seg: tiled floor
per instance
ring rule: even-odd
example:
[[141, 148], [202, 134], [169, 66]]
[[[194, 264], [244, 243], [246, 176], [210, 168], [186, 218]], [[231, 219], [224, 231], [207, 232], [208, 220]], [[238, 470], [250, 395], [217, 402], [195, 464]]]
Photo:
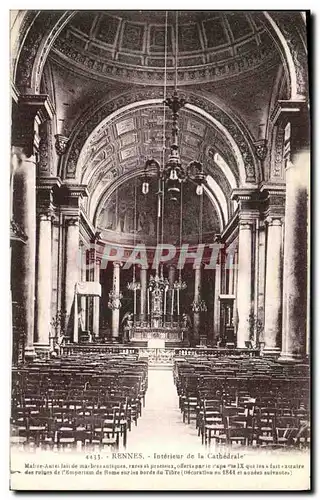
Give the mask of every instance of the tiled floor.
[[183, 423], [179, 405], [178, 397], [171, 370], [154, 370], [149, 370], [148, 379], [148, 388], [146, 396], [146, 403], [141, 416], [138, 420], [137, 427], [133, 426], [131, 431], [128, 436], [128, 451], [139, 449], [140, 450], [148, 449], [150, 450], [172, 452], [193, 449], [196, 447], [201, 447], [201, 439], [197, 434], [194, 420], [189, 425]]

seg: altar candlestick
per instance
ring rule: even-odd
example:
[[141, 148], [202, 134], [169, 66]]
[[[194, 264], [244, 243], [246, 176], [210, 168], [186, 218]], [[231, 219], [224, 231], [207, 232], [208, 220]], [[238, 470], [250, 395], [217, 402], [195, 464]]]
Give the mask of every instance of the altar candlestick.
[[180, 306], [179, 301], [180, 303], [180, 296], [179, 289], [177, 289], [177, 313], [179, 317], [180, 313]]
[[134, 318], [136, 315], [136, 289], [133, 290], [134, 294]]
[[174, 305], [174, 289], [172, 289], [172, 295], [171, 310], [171, 314], [173, 317]]
[[147, 293], [147, 312], [149, 316], [150, 313], [150, 292], [148, 288]]

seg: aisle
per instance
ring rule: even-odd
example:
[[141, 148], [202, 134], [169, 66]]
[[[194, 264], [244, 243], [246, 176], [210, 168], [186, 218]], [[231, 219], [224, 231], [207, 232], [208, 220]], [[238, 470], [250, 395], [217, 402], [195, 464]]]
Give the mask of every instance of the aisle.
[[137, 427], [133, 426], [131, 431], [128, 435], [128, 451], [149, 449], [154, 451], [179, 452], [183, 449], [192, 451], [195, 447], [201, 449], [201, 439], [197, 434], [194, 420], [190, 425], [183, 423], [182, 414], [180, 411], [178, 397], [171, 370], [149, 370], [148, 379], [148, 388], [146, 396], [146, 404], [142, 411], [142, 417], [139, 418]]

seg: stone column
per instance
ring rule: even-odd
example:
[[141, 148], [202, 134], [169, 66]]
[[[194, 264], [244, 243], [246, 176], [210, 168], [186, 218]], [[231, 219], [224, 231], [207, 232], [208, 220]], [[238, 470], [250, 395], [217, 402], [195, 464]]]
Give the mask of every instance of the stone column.
[[23, 354], [25, 359], [35, 357], [34, 343], [35, 297], [36, 218], [36, 176], [35, 153], [38, 152], [39, 143], [38, 126], [45, 121], [52, 118], [54, 110], [47, 95], [23, 95], [15, 93], [12, 105], [12, 129], [11, 133], [12, 147], [12, 163], [14, 167], [12, 181], [13, 190], [12, 207], [12, 216], [27, 238], [23, 245], [19, 247], [15, 245], [12, 249], [12, 260], [16, 265], [14, 271], [16, 275], [11, 282], [17, 284], [19, 289], [12, 290], [12, 300], [18, 299], [17, 303], [20, 309], [20, 327], [24, 335], [24, 343]]
[[[236, 295], [238, 287], [238, 274], [239, 260], [239, 256], [238, 247], [237, 245], [234, 256], [234, 278], [233, 293]], [[236, 321], [236, 312], [234, 309], [234, 321]], [[236, 308], [236, 303], [235, 306]]]
[[311, 160], [307, 154], [306, 158], [300, 157], [301, 165], [298, 158], [295, 163], [288, 162], [286, 170], [286, 191], [285, 214], [283, 288], [283, 312], [282, 335], [282, 347], [281, 358], [287, 360], [301, 359], [306, 354], [306, 332], [307, 326], [306, 322], [307, 310], [307, 196], [306, 188], [302, 184], [300, 167], [308, 169]]
[[113, 262], [113, 285], [112, 289], [115, 294], [115, 298], [112, 310], [112, 341], [118, 341], [119, 335], [120, 306], [120, 302], [119, 298], [120, 292], [120, 270], [121, 264], [118, 262]]
[[36, 333], [35, 340], [39, 347], [49, 347], [49, 338], [51, 318], [51, 291], [52, 287], [51, 274], [52, 233], [52, 212], [48, 211], [47, 213], [40, 213], [39, 218], [39, 226], [37, 264], [36, 303], [36, 309], [37, 313], [36, 318]]
[[[201, 268], [200, 266], [195, 268], [195, 276], [194, 297], [194, 301], [198, 303], [201, 297]], [[199, 344], [200, 336], [200, 321], [201, 317], [200, 316], [201, 312], [194, 312], [193, 315], [193, 319], [194, 329], [193, 327], [194, 343], [195, 345]]]
[[215, 269], [215, 277], [214, 300], [214, 338], [216, 341], [220, 334], [220, 302], [219, 298], [221, 291], [221, 258], [219, 253], [219, 259], [217, 259], [217, 261]]
[[221, 293], [226, 295], [227, 291], [227, 254], [225, 250], [226, 249], [221, 249], [220, 252], [220, 259], [221, 257], [220, 263], [221, 283]]
[[258, 288], [257, 292], [258, 294], [257, 301], [257, 305], [258, 317], [261, 322], [261, 327], [263, 324], [263, 329], [260, 327], [258, 342], [264, 341], [264, 336], [265, 310], [265, 286], [266, 246], [266, 225], [261, 223], [259, 226], [258, 238], [259, 242], [258, 261], [257, 263], [258, 267]]
[[140, 272], [140, 286], [141, 284], [140, 293], [140, 313], [141, 321], [146, 321], [146, 304], [147, 284], [147, 269], [141, 267]]
[[21, 328], [24, 334], [24, 354], [25, 358], [31, 358], [35, 357], [34, 342], [35, 292], [35, 269], [36, 247], [36, 172], [35, 159], [33, 156], [27, 157], [21, 148], [13, 148], [13, 154], [18, 158], [14, 186], [13, 215], [14, 219], [19, 225], [27, 236], [26, 243], [19, 248], [13, 246], [13, 261], [16, 265], [12, 272], [20, 274], [19, 292], [17, 291], [21, 308]]
[[[86, 273], [87, 267], [86, 250], [85, 245], [83, 241], [79, 241], [79, 249], [81, 266], [80, 273], [80, 281], [82, 282], [86, 282]], [[86, 324], [87, 306], [86, 308], [87, 302], [87, 297], [85, 296], [81, 296], [80, 299], [80, 304], [81, 320], [83, 327], [84, 331], [85, 330], [87, 329]]]
[[36, 350], [39, 354], [43, 351], [49, 350], [50, 344], [50, 338], [52, 311], [52, 290], [53, 286], [52, 275], [53, 266], [54, 262], [53, 257], [53, 246], [52, 242], [54, 214], [53, 195], [53, 188], [60, 186], [60, 179], [52, 177], [50, 178], [40, 177], [37, 182], [37, 216], [38, 220], [37, 241], [36, 280], [36, 291], [35, 344]]
[[283, 280], [283, 306], [282, 329], [282, 342], [281, 359], [290, 361], [302, 359], [306, 353], [307, 310], [308, 296], [308, 196], [310, 181], [310, 118], [307, 103], [302, 101], [279, 101], [271, 118], [284, 132], [283, 157], [285, 168], [285, 206], [284, 239]]
[[282, 272], [281, 268], [282, 260], [282, 222], [280, 217], [276, 218], [268, 216], [267, 221], [267, 246], [266, 269], [265, 300], [265, 312], [264, 341], [265, 343], [264, 350], [272, 354], [280, 354], [281, 329], [282, 290], [281, 287]]
[[65, 265], [65, 299], [66, 325], [66, 334], [72, 338], [73, 342], [78, 342], [78, 328], [76, 327], [73, 336], [74, 317], [75, 309], [75, 286], [78, 280], [79, 272], [79, 265], [78, 261], [79, 257], [79, 217], [76, 216], [65, 218], [66, 232], [66, 242]]
[[229, 270], [228, 277], [228, 294], [232, 295], [234, 292], [234, 265], [235, 267], [234, 260], [234, 256], [235, 258], [234, 252], [231, 252], [230, 255], [228, 253], [227, 260], [227, 269]]
[[240, 220], [239, 227], [239, 252], [238, 275], [237, 305], [238, 317], [237, 347], [245, 347], [245, 341], [249, 341], [250, 331], [250, 317], [252, 305], [251, 301], [252, 299], [252, 223], [245, 220]]
[[[93, 334], [95, 338], [99, 338], [100, 316], [100, 297], [96, 295], [93, 299]], [[95, 259], [94, 280], [96, 282], [100, 282], [100, 274], [101, 258], [96, 257]]]
[[[176, 266], [170, 265], [168, 269], [169, 290], [168, 297], [168, 301], [167, 314], [170, 314], [171, 316], [172, 302], [172, 296], [174, 293], [173, 287], [175, 280], [175, 274], [176, 268], [174, 267]], [[171, 321], [173, 321], [173, 314], [171, 317]]]

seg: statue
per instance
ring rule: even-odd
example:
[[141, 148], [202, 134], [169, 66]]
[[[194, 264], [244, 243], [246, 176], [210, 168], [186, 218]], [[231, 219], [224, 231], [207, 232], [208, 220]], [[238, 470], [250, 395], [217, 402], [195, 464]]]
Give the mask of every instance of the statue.
[[130, 330], [133, 328], [133, 315], [134, 314], [130, 313], [127, 318], [127, 322], [126, 325], [129, 331]]
[[153, 315], [161, 315], [162, 313], [162, 294], [160, 288], [156, 287], [152, 293], [153, 297], [153, 306], [152, 311]]
[[131, 330], [133, 327], [133, 313], [127, 311], [123, 318], [121, 324], [123, 324], [125, 330]]
[[142, 233], [149, 236], [154, 236], [155, 234], [155, 227], [152, 219], [152, 215], [146, 213], [146, 211], [142, 211], [139, 215], [138, 224], [138, 232]]
[[183, 313], [182, 316], [182, 329], [186, 329], [185, 330], [189, 329], [191, 325], [191, 321], [189, 315], [185, 313]]
[[121, 324], [124, 324], [123, 331], [123, 342], [125, 343], [129, 341], [130, 339], [130, 332], [132, 332], [134, 325], [133, 317], [134, 319], [133, 313], [129, 312], [127, 312], [124, 316], [122, 320]]

